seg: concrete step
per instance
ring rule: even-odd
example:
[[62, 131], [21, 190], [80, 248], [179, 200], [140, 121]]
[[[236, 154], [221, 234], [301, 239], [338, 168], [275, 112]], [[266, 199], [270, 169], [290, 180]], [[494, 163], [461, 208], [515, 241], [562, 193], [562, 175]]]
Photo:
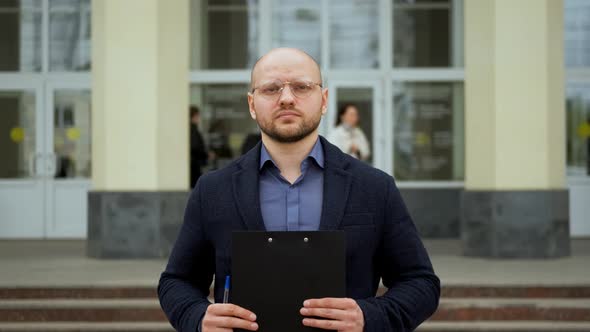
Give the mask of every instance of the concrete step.
[[[522, 286], [500, 285], [496, 286], [460, 285], [444, 285], [441, 294], [442, 298], [590, 298], [590, 285], [566, 286]], [[69, 298], [107, 299], [112, 298], [157, 298], [156, 286], [153, 287], [11, 287], [0, 287], [0, 299], [36, 299]], [[382, 287], [377, 291], [379, 295], [384, 293], [386, 289]]]
[[97, 299], [120, 298], [156, 298], [157, 294], [156, 287], [18, 287], [10, 288], [6, 287], [0, 288], [0, 300], [5, 299], [43, 299], [64, 298]]
[[415, 330], [418, 332], [586, 332], [590, 331], [590, 322], [555, 322], [533, 321], [514, 321], [492, 322], [484, 321], [462, 322], [435, 322], [427, 321], [421, 325]]
[[28, 299], [24, 300], [0, 300], [0, 322], [38, 322], [42, 321], [51, 322], [165, 322], [166, 318], [158, 303], [157, 299]]
[[[0, 322], [38, 322], [42, 321], [51, 322], [165, 322], [166, 318], [161, 309], [157, 299], [17, 299], [17, 300], [0, 300]], [[465, 321], [523, 321], [590, 322], [590, 299], [546, 299], [462, 298], [455, 299], [442, 299], [439, 308], [430, 321], [460, 322]]]
[[455, 322], [462, 321], [559, 321], [582, 322], [590, 322], [590, 299], [531, 299], [523, 298], [519, 299], [493, 298], [454, 298], [450, 299], [442, 299], [437, 311], [430, 320], [433, 321], [451, 321]]
[[144, 332], [173, 332], [174, 330], [168, 323], [162, 322], [137, 323], [125, 322], [80, 322], [72, 323], [54, 322], [32, 323], [25, 322], [21, 323], [0, 323], [0, 332], [121, 332], [125, 331]]

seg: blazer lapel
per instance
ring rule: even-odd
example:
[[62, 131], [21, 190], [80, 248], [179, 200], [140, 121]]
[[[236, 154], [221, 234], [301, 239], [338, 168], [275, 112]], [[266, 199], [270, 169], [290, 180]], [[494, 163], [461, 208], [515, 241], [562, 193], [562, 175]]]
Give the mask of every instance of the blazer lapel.
[[322, 208], [322, 213], [320, 223], [320, 230], [333, 230], [338, 229], [342, 220], [350, 191], [352, 180], [352, 175], [344, 169], [348, 164], [344, 157], [344, 154], [322, 137], [320, 137], [324, 149], [325, 159], [324, 184], [324, 188]]
[[264, 231], [265, 227], [263, 221], [260, 207], [259, 196], [259, 178], [258, 163], [260, 152], [260, 142], [255, 149], [246, 154], [240, 165], [240, 169], [232, 175], [233, 192], [235, 201], [237, 202], [237, 207], [247, 229], [250, 230]]

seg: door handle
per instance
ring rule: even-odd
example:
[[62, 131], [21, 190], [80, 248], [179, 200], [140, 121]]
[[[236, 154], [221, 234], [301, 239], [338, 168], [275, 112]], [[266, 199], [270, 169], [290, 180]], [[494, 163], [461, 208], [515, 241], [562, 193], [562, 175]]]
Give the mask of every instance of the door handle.
[[33, 177], [37, 177], [38, 173], [37, 170], [38, 158], [42, 158], [42, 154], [38, 152], [35, 153], [30, 155], [29, 162], [28, 161], [29, 172], [32, 178]]
[[56, 168], [57, 160], [57, 156], [55, 153], [51, 153], [48, 155], [47, 172], [49, 177], [54, 177], [56, 174], [57, 166]]

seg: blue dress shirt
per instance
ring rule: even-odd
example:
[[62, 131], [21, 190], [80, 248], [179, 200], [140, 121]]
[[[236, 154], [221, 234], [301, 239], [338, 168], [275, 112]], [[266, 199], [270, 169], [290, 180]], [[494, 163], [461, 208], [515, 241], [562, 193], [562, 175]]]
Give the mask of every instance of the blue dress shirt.
[[308, 157], [301, 162], [301, 176], [292, 184], [283, 177], [263, 144], [261, 145], [260, 164], [259, 169], [260, 175], [259, 184], [260, 206], [265, 227], [267, 231], [314, 231], [319, 229], [323, 200], [324, 154], [321, 142], [318, 138]]

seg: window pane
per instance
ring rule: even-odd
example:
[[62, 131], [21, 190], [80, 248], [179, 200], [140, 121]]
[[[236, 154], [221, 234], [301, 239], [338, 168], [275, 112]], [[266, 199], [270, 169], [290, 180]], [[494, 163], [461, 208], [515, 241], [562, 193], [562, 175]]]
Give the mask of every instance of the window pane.
[[54, 149], [56, 157], [56, 172], [54, 176], [57, 178], [89, 178], [91, 174], [91, 96], [89, 91], [71, 90], [62, 90], [56, 92], [54, 96], [55, 105], [54, 108]]
[[50, 12], [49, 17], [49, 66], [51, 71], [89, 71], [91, 64], [91, 9], [90, 0], [52, 0], [48, 3]]
[[365, 1], [361, 2], [354, 0], [332, 0], [330, 3], [330, 58], [330, 68], [377, 68], [379, 65], [378, 60], [379, 50], [378, 39], [379, 24], [378, 15], [379, 11], [378, 4], [378, 0]]
[[20, 71], [24, 72], [41, 71], [41, 31], [42, 9], [40, 0], [1, 0], [0, 5], [0, 71]]
[[393, 43], [394, 52], [393, 63], [394, 67], [445, 67], [452, 66], [452, 9], [451, 0], [441, 1], [409, 1], [395, 0], [394, 5], [393, 26], [394, 24]]
[[0, 91], [0, 134], [0, 151], [2, 151], [2, 156], [0, 159], [0, 179], [5, 178], [26, 178], [34, 176], [34, 160], [36, 151], [35, 104], [35, 96], [33, 92], [11, 91]]
[[191, 90], [191, 105], [197, 106], [200, 111], [200, 118], [199, 129], [205, 141], [207, 149], [212, 152], [204, 171], [223, 167], [236, 158], [240, 156], [243, 145], [248, 135], [258, 133], [258, 128], [256, 122], [250, 118], [247, 100], [247, 93], [249, 86], [245, 84], [222, 84], [220, 85], [192, 85]]
[[272, 30], [272, 37], [273, 47], [292, 47], [304, 50], [319, 63], [321, 58], [321, 1], [313, 0], [291, 1], [293, 0], [279, 0], [274, 2]]
[[590, 2], [586, 0], [564, 0], [565, 11], [564, 16], [565, 34], [564, 38], [565, 50], [565, 61], [567, 67], [590, 67]]
[[394, 173], [397, 180], [462, 180], [464, 175], [464, 154], [463, 88], [461, 83], [400, 83], [394, 85]]
[[567, 162], [569, 175], [590, 175], [590, 83], [584, 84], [568, 84], [566, 91], [567, 95], [566, 112], [567, 110]]
[[195, 70], [202, 69], [241, 69], [250, 68], [256, 60], [258, 51], [258, 13], [257, 0], [192, 0], [191, 5], [191, 69]]

